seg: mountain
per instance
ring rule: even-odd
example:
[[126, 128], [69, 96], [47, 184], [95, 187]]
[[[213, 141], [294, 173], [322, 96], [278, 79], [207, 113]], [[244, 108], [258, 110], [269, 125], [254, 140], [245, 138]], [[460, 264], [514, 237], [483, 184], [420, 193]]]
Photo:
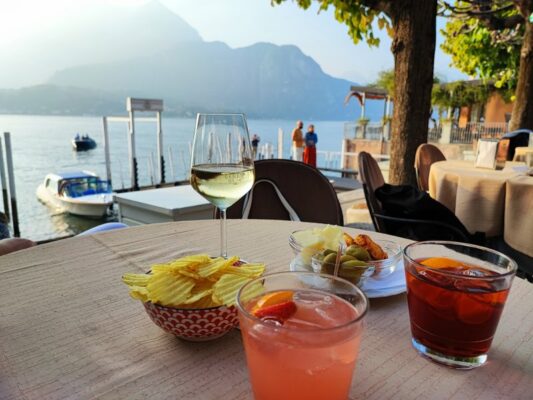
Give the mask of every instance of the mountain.
[[[3, 58], [0, 87], [14, 88], [17, 77], [25, 76], [24, 88], [0, 91], [0, 109], [2, 113], [107, 114], [125, 110], [126, 96], [164, 99], [166, 115], [191, 116], [200, 111], [222, 111], [245, 112], [249, 117], [318, 120], [337, 119], [354, 120], [359, 117], [358, 106], [353, 102], [346, 108], [343, 102], [352, 82], [327, 75], [316, 62], [297, 47], [290, 45], [280, 46], [268, 43], [258, 43], [244, 48], [231, 48], [222, 42], [204, 42], [196, 30], [175, 14], [155, 0], [139, 7], [119, 8], [109, 6], [78, 18], [73, 18], [39, 38], [34, 38], [29, 47], [22, 46], [16, 49], [21, 53], [16, 66], [10, 57]], [[367, 116], [380, 118], [381, 104], [368, 104]], [[3, 72], [11, 67], [11, 75]]]
[[177, 15], [173, 13], [156, 0], [136, 7], [128, 7], [108, 4], [104, 7], [96, 7], [90, 12], [85, 11], [79, 15], [64, 19], [58, 23], [38, 32], [21, 42], [16, 42], [9, 48], [3, 48], [0, 78], [0, 87], [13, 88], [44, 83], [56, 70], [89, 63], [102, 63], [113, 62], [169, 49], [182, 42], [201, 42], [202, 40], [198, 32]]
[[98, 115], [123, 114], [126, 106], [125, 98], [120, 94], [88, 89], [87, 88], [65, 87], [50, 85], [38, 85], [19, 89], [0, 89], [0, 114], [20, 114], [61, 115]]
[[53, 75], [49, 82], [54, 85], [81, 86], [93, 89], [128, 93], [133, 96], [164, 98], [169, 110], [186, 106], [221, 111], [240, 111], [254, 117], [325, 119], [338, 119], [353, 118], [353, 111], [343, 107], [343, 101], [351, 82], [326, 75], [317, 63], [294, 46], [279, 46], [267, 43], [260, 43], [244, 48], [233, 49], [220, 42], [183, 43], [160, 53], [119, 62], [68, 68]]

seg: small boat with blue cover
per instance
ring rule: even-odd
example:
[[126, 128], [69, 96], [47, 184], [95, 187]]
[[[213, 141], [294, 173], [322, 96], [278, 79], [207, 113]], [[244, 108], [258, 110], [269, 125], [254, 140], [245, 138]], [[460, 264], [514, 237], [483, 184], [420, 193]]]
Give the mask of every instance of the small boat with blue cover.
[[44, 203], [71, 214], [82, 216], [97, 218], [105, 216], [111, 208], [113, 201], [111, 188], [109, 182], [101, 180], [96, 174], [86, 171], [76, 171], [72, 172], [63, 172], [48, 174], [43, 182], [37, 189], [37, 197]]

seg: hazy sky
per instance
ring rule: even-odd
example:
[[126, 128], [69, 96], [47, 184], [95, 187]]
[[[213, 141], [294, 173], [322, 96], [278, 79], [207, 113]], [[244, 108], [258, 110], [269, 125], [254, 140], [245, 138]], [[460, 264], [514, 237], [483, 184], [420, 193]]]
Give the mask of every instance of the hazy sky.
[[[378, 72], [392, 67], [393, 59], [390, 50], [390, 41], [385, 32], [379, 32], [382, 42], [379, 48], [370, 48], [364, 43], [354, 45], [347, 33], [347, 28], [334, 19], [332, 10], [318, 14], [316, 5], [305, 12], [290, 1], [278, 6], [272, 7], [269, 0], [159, 0], [195, 28], [206, 41], [222, 41], [233, 47], [242, 47], [258, 42], [271, 42], [277, 44], [295, 44], [305, 53], [315, 59], [328, 74], [362, 83], [372, 82], [376, 77]], [[27, 36], [39, 31], [73, 14], [80, 14], [92, 7], [101, 7], [111, 3], [132, 6], [146, 2], [145, 0], [0, 0], [0, 51], [3, 46], [19, 43]], [[436, 73], [447, 80], [461, 79], [464, 75], [449, 67], [449, 58], [438, 49], [436, 57]]]

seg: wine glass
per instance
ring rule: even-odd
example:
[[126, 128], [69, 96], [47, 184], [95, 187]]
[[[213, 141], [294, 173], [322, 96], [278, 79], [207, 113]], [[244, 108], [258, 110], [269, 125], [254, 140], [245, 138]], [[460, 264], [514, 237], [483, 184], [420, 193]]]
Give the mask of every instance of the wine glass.
[[220, 210], [221, 230], [221, 257], [227, 257], [226, 209], [236, 202], [252, 188], [255, 176], [252, 152], [246, 120], [244, 114], [206, 114], [198, 113], [197, 118], [192, 150], [191, 165], [191, 176], [190, 181], [193, 188], [200, 194]]

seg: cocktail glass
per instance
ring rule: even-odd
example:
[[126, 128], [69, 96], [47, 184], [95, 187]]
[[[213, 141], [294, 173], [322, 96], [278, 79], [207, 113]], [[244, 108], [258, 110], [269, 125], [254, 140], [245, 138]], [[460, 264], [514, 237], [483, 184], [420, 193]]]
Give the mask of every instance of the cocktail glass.
[[407, 295], [412, 335], [412, 344], [419, 353], [433, 361], [458, 369], [469, 369], [484, 365], [517, 268], [516, 263], [508, 257], [496, 251], [479, 246], [462, 243], [438, 241], [412, 243], [404, 249], [405, 270], [407, 285]]
[[[345, 400], [348, 396], [356, 362], [363, 325], [363, 319], [368, 309], [368, 301], [362, 291], [349, 282], [332, 276], [303, 272], [283, 272], [263, 276], [243, 286], [239, 292], [237, 303], [241, 330], [253, 392], [257, 400], [282, 399], [301, 400], [326, 399], [330, 400], [341, 399]], [[252, 310], [259, 300], [267, 294], [290, 291], [297, 310], [290, 318], [283, 321], [273, 318], [257, 318]], [[248, 293], [252, 291], [257, 294], [257, 285], [262, 285], [262, 294], [251, 299]]]

